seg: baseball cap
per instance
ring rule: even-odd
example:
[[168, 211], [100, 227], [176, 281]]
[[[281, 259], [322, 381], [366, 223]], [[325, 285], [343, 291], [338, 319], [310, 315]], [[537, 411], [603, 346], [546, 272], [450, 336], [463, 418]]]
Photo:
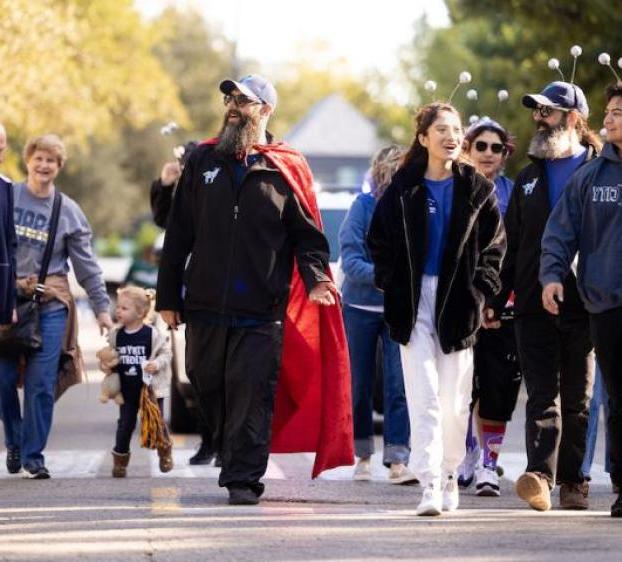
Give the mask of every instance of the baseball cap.
[[240, 92], [253, 100], [268, 104], [274, 109], [277, 103], [277, 93], [274, 87], [268, 80], [261, 76], [256, 74], [246, 76], [237, 81], [229, 79], [225, 80], [220, 83], [220, 91], [225, 94], [230, 94], [236, 87]]
[[528, 108], [535, 109], [539, 106], [546, 106], [559, 109], [576, 110], [587, 118], [589, 114], [589, 108], [584, 92], [576, 85], [561, 81], [556, 81], [549, 84], [538, 94], [528, 94], [522, 97], [522, 101], [523, 105]]

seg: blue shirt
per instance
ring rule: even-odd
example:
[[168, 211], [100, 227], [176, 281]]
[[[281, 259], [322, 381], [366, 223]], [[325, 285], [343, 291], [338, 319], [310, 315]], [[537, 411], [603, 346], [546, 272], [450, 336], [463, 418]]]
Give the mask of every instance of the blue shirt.
[[510, 179], [504, 176], [497, 176], [494, 181], [496, 195], [498, 202], [498, 206], [503, 217], [507, 210], [514, 184]]
[[453, 193], [453, 176], [444, 180], [439, 181], [424, 179], [427, 192], [428, 214], [428, 240], [427, 249], [424, 267], [424, 274], [432, 276], [438, 276], [441, 268], [442, 258], [445, 247], [451, 216]]
[[246, 161], [240, 160], [235, 159], [234, 166], [234, 179], [236, 187], [241, 186], [242, 182], [247, 171], [250, 166], [251, 166], [261, 158], [261, 154], [251, 154], [246, 157]]
[[546, 160], [545, 164], [547, 176], [550, 208], [553, 209], [555, 205], [560, 198], [564, 189], [570, 178], [577, 168], [584, 162], [587, 152], [586, 147], [581, 147], [580, 151], [576, 154], [569, 157], [550, 160]]

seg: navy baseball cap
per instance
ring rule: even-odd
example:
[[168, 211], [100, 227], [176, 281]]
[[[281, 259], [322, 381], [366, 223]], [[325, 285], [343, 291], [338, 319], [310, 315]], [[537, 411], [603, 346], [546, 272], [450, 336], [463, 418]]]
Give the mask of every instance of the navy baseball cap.
[[248, 75], [237, 81], [229, 79], [225, 80], [220, 83], [220, 91], [225, 94], [230, 94], [234, 89], [238, 89], [241, 93], [253, 100], [263, 103], [269, 104], [275, 110], [277, 102], [277, 92], [273, 85], [266, 79], [259, 75]]
[[523, 105], [528, 108], [535, 109], [539, 106], [547, 106], [555, 109], [576, 110], [582, 115], [587, 118], [589, 114], [589, 108], [584, 92], [576, 85], [561, 81], [556, 81], [549, 84], [538, 94], [528, 94], [522, 97], [522, 101]]

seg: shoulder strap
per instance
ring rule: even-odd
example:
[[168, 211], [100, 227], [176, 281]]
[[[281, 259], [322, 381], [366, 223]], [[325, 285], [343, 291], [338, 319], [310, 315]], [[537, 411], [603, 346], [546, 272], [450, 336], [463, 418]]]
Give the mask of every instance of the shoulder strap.
[[60, 192], [56, 190], [54, 198], [52, 211], [49, 225], [47, 242], [45, 248], [40, 271], [34, 297], [35, 301], [39, 301], [45, 290], [44, 284], [47, 274], [54, 246], [58, 225], [62, 201], [62, 196]]

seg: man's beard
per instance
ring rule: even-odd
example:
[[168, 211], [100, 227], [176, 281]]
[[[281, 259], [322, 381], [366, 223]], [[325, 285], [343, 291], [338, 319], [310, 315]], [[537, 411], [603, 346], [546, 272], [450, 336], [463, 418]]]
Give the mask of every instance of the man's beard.
[[[240, 112], [234, 111], [228, 111], [225, 116], [222, 128], [219, 134], [219, 141], [215, 148], [220, 154], [237, 156], [246, 153], [252, 146], [260, 141], [261, 137], [261, 126], [259, 116], [249, 115], [244, 116]], [[229, 115], [234, 115], [238, 116], [238, 123], [232, 123], [228, 121]]]
[[573, 147], [573, 138], [570, 131], [567, 130], [567, 115], [564, 114], [559, 124], [554, 127], [549, 126], [546, 122], [540, 121], [536, 123], [538, 129], [532, 138], [529, 146], [528, 153], [536, 158], [553, 160], [563, 157], [569, 153]]

